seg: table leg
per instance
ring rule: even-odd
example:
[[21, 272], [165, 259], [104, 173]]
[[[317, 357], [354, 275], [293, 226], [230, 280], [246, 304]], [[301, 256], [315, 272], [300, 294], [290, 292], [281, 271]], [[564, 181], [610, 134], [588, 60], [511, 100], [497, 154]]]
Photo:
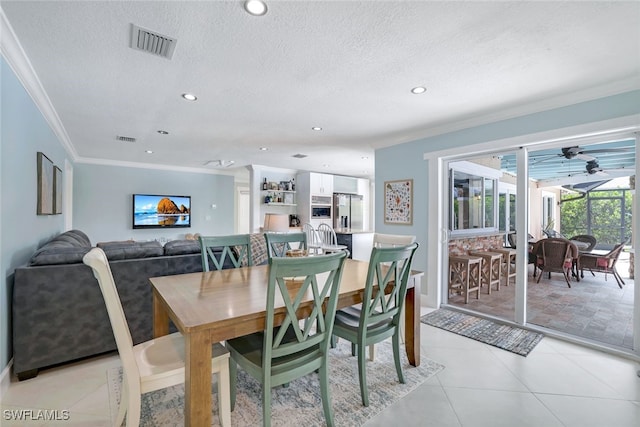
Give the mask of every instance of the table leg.
[[405, 343], [406, 351], [409, 362], [412, 366], [420, 366], [420, 297], [421, 293], [420, 286], [421, 277], [409, 279], [413, 281], [414, 286], [407, 289], [405, 301]]
[[212, 420], [212, 398], [211, 394], [212, 380], [211, 364], [212, 352], [212, 345], [210, 340], [208, 331], [199, 331], [185, 335], [185, 426], [196, 427], [207, 427], [211, 426]]
[[157, 292], [154, 287], [153, 292], [153, 334], [154, 338], [170, 334], [169, 333], [169, 319], [168, 314], [164, 306], [160, 301], [160, 299], [157, 294]]

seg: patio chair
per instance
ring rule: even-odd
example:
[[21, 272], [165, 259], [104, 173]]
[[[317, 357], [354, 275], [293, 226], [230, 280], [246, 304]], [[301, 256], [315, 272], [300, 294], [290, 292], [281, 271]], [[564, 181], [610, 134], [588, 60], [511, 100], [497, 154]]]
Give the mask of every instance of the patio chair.
[[536, 267], [542, 270], [538, 276], [537, 282], [538, 284], [544, 272], [549, 272], [549, 279], [552, 272], [558, 272], [562, 273], [568, 286], [571, 287], [569, 279], [569, 275], [573, 267], [573, 260], [571, 243], [568, 240], [560, 238], [549, 238], [540, 240], [537, 245], [539, 249], [538, 251]]
[[596, 272], [605, 273], [605, 282], [608, 273], [612, 274], [616, 280], [619, 287], [621, 288], [625, 284], [616, 269], [616, 265], [625, 243], [619, 243], [611, 251], [606, 254], [602, 255], [587, 253], [581, 254], [578, 259], [578, 266], [581, 276], [584, 277], [584, 269], [588, 269], [594, 277]]
[[588, 244], [588, 246], [584, 248], [580, 249], [579, 247], [579, 251], [583, 253], [590, 252], [593, 250], [597, 243], [597, 241], [595, 237], [591, 235], [586, 235], [582, 234], [584, 235], [577, 235], [570, 238], [569, 240], [572, 241], [582, 242]]

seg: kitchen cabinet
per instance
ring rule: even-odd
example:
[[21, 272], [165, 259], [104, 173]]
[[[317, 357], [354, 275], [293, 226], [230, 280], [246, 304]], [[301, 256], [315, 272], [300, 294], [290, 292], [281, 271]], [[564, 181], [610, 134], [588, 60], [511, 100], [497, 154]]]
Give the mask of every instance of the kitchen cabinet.
[[328, 195], [332, 196], [333, 192], [333, 175], [328, 174], [314, 173], [309, 173], [310, 191], [312, 195]]

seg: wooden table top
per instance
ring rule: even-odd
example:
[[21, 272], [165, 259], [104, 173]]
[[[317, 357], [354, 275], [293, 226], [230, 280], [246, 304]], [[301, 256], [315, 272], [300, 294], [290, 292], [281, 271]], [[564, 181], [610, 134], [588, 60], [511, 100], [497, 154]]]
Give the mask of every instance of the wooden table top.
[[[166, 309], [180, 331], [184, 333], [190, 333], [196, 330], [216, 328], [223, 329], [231, 328], [241, 322], [264, 318], [266, 309], [268, 274], [269, 269], [267, 265], [249, 267], [150, 278], [156, 293], [164, 300]], [[361, 294], [366, 280], [369, 262], [346, 259], [344, 267], [338, 304], [339, 308], [355, 304], [361, 301]], [[423, 272], [412, 272], [412, 276], [420, 276]]]

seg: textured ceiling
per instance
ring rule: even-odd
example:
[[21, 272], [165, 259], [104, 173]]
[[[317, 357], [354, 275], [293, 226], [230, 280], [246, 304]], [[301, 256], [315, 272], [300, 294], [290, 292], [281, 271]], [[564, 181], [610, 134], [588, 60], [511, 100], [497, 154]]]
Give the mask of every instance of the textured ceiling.
[[[445, 131], [587, 99], [637, 87], [640, 73], [640, 2], [494, 2], [270, 1], [268, 14], [257, 18], [244, 12], [241, 1], [154, 2], [84, 1], [0, 1], [3, 10], [64, 127], [76, 159], [144, 163], [200, 168], [209, 160], [234, 160], [234, 168], [252, 164], [362, 176], [373, 175], [375, 148], [397, 144]], [[174, 56], [169, 60], [128, 48], [131, 23], [177, 39]], [[198, 101], [189, 103], [179, 96], [187, 91], [198, 95]], [[117, 135], [136, 137], [135, 144], [116, 141]], [[414, 96], [409, 89], [424, 85], [428, 92]], [[291, 157], [297, 153], [309, 155], [304, 160]]]

